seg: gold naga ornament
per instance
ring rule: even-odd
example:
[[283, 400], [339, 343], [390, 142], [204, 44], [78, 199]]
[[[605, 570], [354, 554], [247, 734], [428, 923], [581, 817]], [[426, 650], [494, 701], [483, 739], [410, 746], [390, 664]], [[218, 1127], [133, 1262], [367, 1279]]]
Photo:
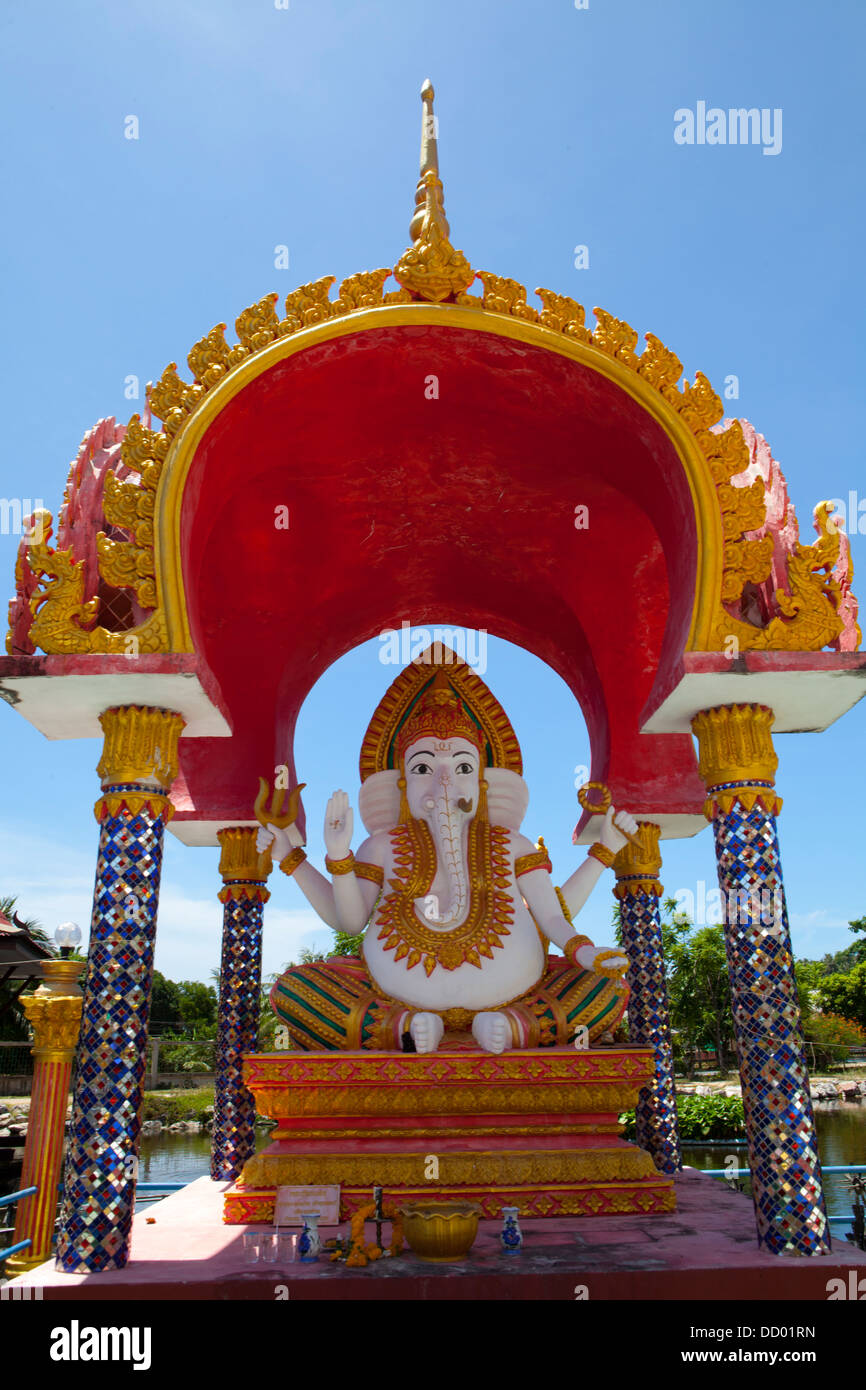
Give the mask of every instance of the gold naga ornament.
[[[370, 327], [369, 311], [410, 314], [426, 305], [449, 312], [474, 311], [461, 325], [495, 330], [504, 319], [521, 326], [505, 335], [559, 352], [566, 341], [575, 345], [577, 359], [598, 372], [604, 359], [632, 378], [632, 395], [661, 422], [670, 437], [683, 426], [700, 456], [698, 487], [716, 508], [721, 524], [722, 552], [706, 615], [697, 620], [688, 649], [719, 652], [735, 641], [739, 650], [818, 651], [837, 642], [845, 627], [842, 605], [852, 606], [850, 550], [836, 524], [831, 503], [821, 501], [813, 512], [817, 541], [800, 544], [796, 519], [791, 515], [793, 538], [784, 558], [783, 582], [767, 595], [772, 614], [758, 623], [743, 618], [753, 586], [766, 585], [773, 571], [774, 537], [767, 530], [767, 482], [760, 476], [744, 481], [751, 458], [739, 419], [719, 428], [725, 412], [720, 398], [703, 372], [682, 383], [683, 363], [651, 332], [638, 354], [638, 332], [627, 322], [596, 306], [594, 327], [586, 326], [586, 309], [572, 298], [546, 288], [536, 288], [539, 308], [527, 302], [527, 289], [516, 280], [473, 268], [451, 243], [439, 172], [432, 84], [422, 88], [423, 112], [421, 166], [409, 247], [393, 267], [353, 274], [342, 281], [337, 299], [330, 299], [333, 274], [305, 284], [287, 295], [282, 318], [275, 309], [279, 296], [272, 292], [242, 311], [235, 321], [237, 343], [226, 342], [226, 323], [217, 323], [187, 354], [193, 382], [182, 380], [173, 361], [147, 390], [148, 410], [164, 422], [160, 431], [132, 415], [121, 445], [120, 459], [130, 477], [107, 473], [102, 506], [106, 523], [126, 533], [128, 541], [97, 535], [99, 574], [107, 584], [133, 594], [147, 615], [138, 625], [117, 633], [95, 624], [98, 597], [84, 593], [82, 565], [71, 549], [55, 550], [47, 544], [52, 517], [45, 511], [40, 539], [26, 540], [24, 550], [36, 588], [29, 602], [34, 615], [28, 638], [45, 653], [98, 652], [150, 653], [192, 649], [171, 636], [155, 524], [167, 461], [179, 447], [191, 419], [208, 396], [229, 374], [246, 372], [250, 361], [278, 341], [350, 315], [364, 316], [362, 327]], [[16, 567], [19, 601], [27, 579], [20, 554]], [[484, 289], [480, 296], [466, 292], [477, 278]], [[13, 600], [6, 651], [12, 654]], [[392, 274], [400, 288], [384, 289]]]

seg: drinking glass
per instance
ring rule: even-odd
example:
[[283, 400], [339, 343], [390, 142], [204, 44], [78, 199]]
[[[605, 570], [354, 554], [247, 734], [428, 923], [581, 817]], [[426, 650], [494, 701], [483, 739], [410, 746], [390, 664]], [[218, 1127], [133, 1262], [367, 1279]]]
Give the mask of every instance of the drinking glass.
[[282, 1229], [278, 1234], [279, 1259], [281, 1264], [285, 1264], [295, 1262], [297, 1258], [297, 1249], [298, 1233]]

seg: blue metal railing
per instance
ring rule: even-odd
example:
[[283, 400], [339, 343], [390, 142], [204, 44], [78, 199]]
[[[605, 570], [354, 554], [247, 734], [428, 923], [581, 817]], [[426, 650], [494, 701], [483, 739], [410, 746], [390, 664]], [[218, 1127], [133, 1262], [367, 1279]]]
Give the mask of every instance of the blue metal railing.
[[32, 1186], [0, 1197], [0, 1207], [3, 1207], [14, 1204], [21, 1199], [27, 1196], [36, 1194], [38, 1191], [38, 1186]]
[[0, 1261], [3, 1261], [12, 1255], [31, 1246], [32, 1242], [32, 1238], [28, 1237], [22, 1241], [12, 1245], [0, 1251]]
[[[866, 1172], [866, 1164], [861, 1165], [821, 1165], [821, 1174], [841, 1174]], [[738, 1178], [750, 1176], [749, 1168], [738, 1169], [735, 1174], [726, 1168], [717, 1168], [715, 1169], [696, 1169], [704, 1175], [716, 1177], [734, 1177]]]
[[[188, 1184], [167, 1182], [161, 1183], [145, 1183], [136, 1184], [136, 1191], [143, 1193], [167, 1193], [180, 1190]], [[25, 1197], [37, 1194], [38, 1186], [31, 1186], [0, 1197], [0, 1207], [7, 1207], [13, 1205]], [[0, 1265], [11, 1256], [32, 1246], [32, 1239], [28, 1237], [23, 1240], [0, 1250]], [[62, 1192], [62, 1184], [60, 1184], [57, 1191]]]
[[[0, 1197], [0, 1207], [6, 1207], [14, 1204], [25, 1197], [37, 1194], [38, 1186], [31, 1186]], [[22, 1241], [0, 1250], [0, 1262], [4, 1261], [9, 1257], [31, 1246], [33, 1240], [28, 1236]]]
[[[725, 1168], [715, 1168], [713, 1169], [696, 1169], [704, 1175], [738, 1181], [751, 1175], [748, 1168], [735, 1170], [735, 1172]], [[858, 1165], [822, 1165], [821, 1169], [822, 1175], [835, 1174], [866, 1173], [866, 1164]], [[853, 1214], [848, 1216], [827, 1216], [828, 1224], [850, 1224], [853, 1219]]]

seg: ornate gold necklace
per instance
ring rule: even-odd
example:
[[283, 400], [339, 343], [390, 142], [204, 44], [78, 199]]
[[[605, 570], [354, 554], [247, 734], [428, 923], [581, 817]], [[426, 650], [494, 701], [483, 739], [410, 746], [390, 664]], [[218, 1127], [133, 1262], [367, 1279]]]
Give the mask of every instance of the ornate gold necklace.
[[508, 830], [476, 816], [469, 828], [468, 841], [469, 908], [464, 923], [447, 931], [434, 931], [416, 915], [415, 899], [429, 895], [436, 868], [435, 848], [427, 822], [412, 818], [390, 830], [396, 875], [387, 882], [392, 891], [385, 895], [379, 909], [380, 939], [386, 951], [395, 950], [395, 960], [407, 959], [407, 970], [422, 962], [428, 977], [438, 964], [450, 971], [467, 962], [481, 969], [481, 957], [493, 958], [493, 949], [503, 947], [501, 937], [509, 935], [515, 907], [507, 890], [511, 884]]

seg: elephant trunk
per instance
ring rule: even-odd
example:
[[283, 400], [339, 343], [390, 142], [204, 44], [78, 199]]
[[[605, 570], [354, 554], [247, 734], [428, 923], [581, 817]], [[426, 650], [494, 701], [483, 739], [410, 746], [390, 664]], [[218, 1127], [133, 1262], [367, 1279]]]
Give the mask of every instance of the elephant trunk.
[[436, 789], [430, 818], [431, 830], [436, 848], [438, 863], [445, 872], [447, 898], [439, 901], [435, 915], [431, 915], [431, 921], [440, 927], [450, 927], [462, 922], [468, 908], [468, 868], [463, 841], [463, 828], [471, 811], [471, 804], [462, 799], [458, 802], [446, 779]]

